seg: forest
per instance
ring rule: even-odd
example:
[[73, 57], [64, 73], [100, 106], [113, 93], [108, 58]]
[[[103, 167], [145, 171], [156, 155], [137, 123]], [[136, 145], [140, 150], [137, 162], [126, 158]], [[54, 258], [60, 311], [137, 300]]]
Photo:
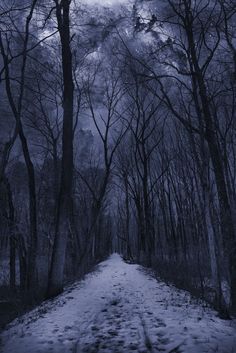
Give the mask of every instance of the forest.
[[127, 262], [139, 264], [151, 269], [163, 280], [185, 290], [209, 303], [224, 318], [229, 318], [236, 313], [236, 6], [235, 0], [121, 0], [117, 1], [67, 0], [0, 0], [0, 309], [15, 317], [24, 310], [63, 292], [64, 286], [82, 277], [113, 252], [120, 253]]

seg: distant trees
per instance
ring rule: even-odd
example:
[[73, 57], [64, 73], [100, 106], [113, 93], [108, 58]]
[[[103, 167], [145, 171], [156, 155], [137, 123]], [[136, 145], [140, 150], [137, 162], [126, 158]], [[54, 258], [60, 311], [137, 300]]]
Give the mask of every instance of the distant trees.
[[[130, 83], [126, 88], [126, 103], [128, 107], [124, 119], [127, 126], [130, 138], [129, 145], [129, 152], [126, 152], [127, 159], [123, 155], [124, 144], [120, 148], [120, 158], [117, 159], [118, 174], [125, 188], [126, 198], [130, 197], [126, 194], [129, 193], [135, 205], [137, 213], [138, 231], [138, 250], [139, 258], [145, 260], [145, 256], [151, 266], [154, 248], [155, 231], [153, 215], [154, 210], [153, 201], [153, 194], [158, 180], [161, 176], [162, 172], [159, 165], [155, 162], [155, 156], [162, 141], [163, 137], [165, 118], [165, 112], [160, 113], [161, 102], [156, 96], [150, 93], [139, 78], [134, 74], [131, 78]], [[126, 199], [126, 208], [128, 213], [128, 207]], [[128, 227], [126, 232], [128, 235]], [[126, 138], [125, 143], [128, 143]]]
[[[109, 193], [113, 183], [113, 174], [115, 154], [127, 131], [127, 127], [121, 122], [122, 116], [122, 111], [126, 109], [121, 106], [125, 93], [124, 87], [121, 84], [121, 78], [119, 72], [113, 67], [107, 67], [107, 72], [105, 73], [101, 62], [101, 67], [92, 70], [88, 76], [87, 80], [83, 81], [85, 100], [85, 105], [89, 112], [88, 114], [90, 118], [93, 129], [98, 138], [95, 154], [95, 156], [91, 156], [90, 162], [88, 166], [83, 172], [79, 166], [77, 170], [78, 176], [84, 184], [91, 195], [91, 220], [87, 229], [87, 246], [86, 255], [90, 252], [93, 257], [96, 257], [96, 245], [102, 240], [96, 239], [96, 228], [102, 214], [106, 211], [107, 203], [112, 202], [109, 197]], [[97, 83], [102, 77], [103, 81], [97, 93]], [[90, 176], [85, 176], [90, 169]], [[106, 215], [109, 219], [110, 214]], [[111, 245], [107, 246], [110, 250]]]

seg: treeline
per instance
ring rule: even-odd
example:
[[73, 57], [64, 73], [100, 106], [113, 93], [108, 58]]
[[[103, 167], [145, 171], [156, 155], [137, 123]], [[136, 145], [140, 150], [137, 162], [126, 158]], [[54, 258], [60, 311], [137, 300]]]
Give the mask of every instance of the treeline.
[[[14, 293], [19, 286], [27, 298], [53, 296], [61, 291], [65, 280], [73, 279], [114, 250], [119, 251], [127, 258], [155, 268], [158, 274], [208, 300], [225, 316], [236, 310], [236, 285], [235, 144], [235, 99], [236, 87], [235, 4], [233, 0], [226, 3], [220, 0], [194, 2], [189, 0], [160, 2], [141, 1], [124, 13], [109, 13], [106, 19], [93, 16], [75, 2], [54, 0], [50, 2], [26, 0], [3, 5], [0, 12], [1, 96], [2, 135], [0, 180], [1, 196], [0, 205], [2, 258], [10, 260], [10, 276], [8, 285]], [[138, 11], [144, 3], [152, 13], [159, 6], [159, 13], [154, 13], [147, 26]], [[144, 24], [138, 27], [137, 21]]]
[[[156, 29], [152, 29], [153, 43], [134, 48], [131, 43], [123, 43], [126, 54], [123, 64], [126, 69], [123, 73], [126, 87], [127, 112], [129, 124], [125, 145], [120, 146], [116, 162], [116, 177], [118, 181], [118, 199], [117, 236], [120, 249], [127, 257], [137, 259], [156, 269], [158, 274], [180, 286], [189, 289], [212, 303], [224, 316], [236, 310], [236, 246], [235, 229], [236, 225], [235, 210], [235, 95], [236, 91], [235, 32], [235, 2], [209, 1], [196, 2], [184, 0], [182, 1], [169, 1], [160, 17]], [[149, 39], [150, 31], [141, 31], [134, 36]]]
[[[0, 5], [0, 67], [1, 114], [0, 187], [1, 195], [0, 202], [1, 294], [2, 299], [19, 297], [21, 301], [32, 304], [45, 298], [54, 296], [62, 291], [65, 282], [78, 278], [111, 252], [111, 220], [106, 210], [105, 197], [107, 190], [110, 166], [105, 170], [96, 157], [92, 156], [93, 136], [89, 130], [83, 130], [78, 122], [81, 112], [87, 108], [78, 72], [87, 53], [87, 43], [82, 44], [79, 52], [77, 37], [72, 42], [71, 25], [71, 1], [36, 1], [27, 0], [4, 2]], [[81, 140], [78, 148], [77, 139]], [[73, 14], [77, 11], [75, 6]]]

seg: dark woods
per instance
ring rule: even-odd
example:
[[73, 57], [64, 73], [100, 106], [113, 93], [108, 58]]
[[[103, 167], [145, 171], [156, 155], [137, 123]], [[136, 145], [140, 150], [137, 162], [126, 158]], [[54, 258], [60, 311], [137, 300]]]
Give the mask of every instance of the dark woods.
[[[149, 265], [162, 277], [208, 301], [225, 317], [236, 312], [236, 209], [235, 101], [236, 89], [235, 1], [214, 0], [210, 1], [137, 1], [133, 8], [110, 12], [101, 8], [101, 16], [79, 1], [59, 0], [2, 1], [0, 6], [0, 224], [1, 298], [32, 304], [61, 292], [65, 283], [81, 276], [112, 251], [120, 251], [127, 259]], [[145, 8], [147, 15], [142, 17]]]

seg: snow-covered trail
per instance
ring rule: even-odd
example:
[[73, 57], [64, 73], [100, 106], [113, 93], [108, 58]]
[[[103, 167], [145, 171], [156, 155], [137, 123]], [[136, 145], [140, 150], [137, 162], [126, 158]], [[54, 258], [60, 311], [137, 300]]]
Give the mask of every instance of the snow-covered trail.
[[110, 258], [99, 265], [97, 270], [86, 276], [85, 280], [75, 284], [67, 289], [65, 293], [54, 300], [45, 303], [20, 319], [15, 320], [1, 335], [1, 353], [64, 353], [71, 352], [78, 353], [87, 352], [110, 353], [114, 352], [125, 353], [133, 352], [146, 353], [168, 352], [177, 353], [202, 353], [206, 352], [231, 353], [236, 353], [236, 330], [234, 321], [224, 321], [218, 318], [215, 312], [200, 305], [185, 292], [174, 288], [156, 280], [146, 273], [141, 266], [125, 263], [118, 254], [113, 254]]

